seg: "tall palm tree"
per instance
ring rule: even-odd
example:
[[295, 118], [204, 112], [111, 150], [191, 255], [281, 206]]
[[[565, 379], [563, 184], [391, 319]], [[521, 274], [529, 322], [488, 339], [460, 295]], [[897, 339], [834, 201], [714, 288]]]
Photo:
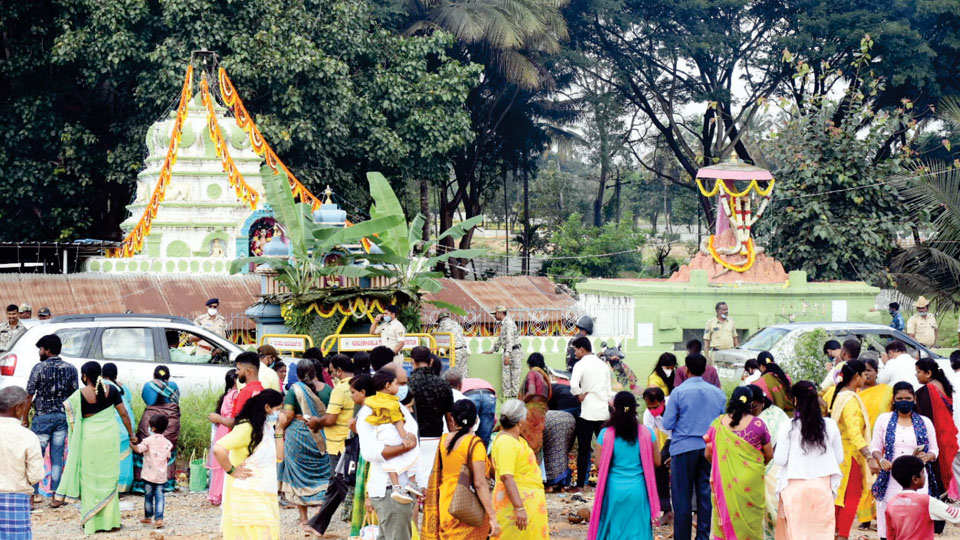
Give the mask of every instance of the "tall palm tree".
[[[906, 294], [933, 296], [942, 308], [960, 308], [960, 170], [953, 163], [937, 161], [926, 165], [922, 173], [910, 179], [910, 183], [902, 188], [902, 195], [915, 223], [928, 223], [913, 236], [920, 239], [915, 246], [905, 249], [893, 258], [890, 271], [897, 281], [897, 288]], [[960, 133], [960, 101], [954, 98], [946, 98], [939, 105], [939, 115], [953, 134]]]
[[408, 0], [408, 12], [414, 21], [407, 29], [407, 35], [439, 28], [450, 33], [469, 49], [469, 60], [484, 65], [489, 75], [498, 76], [507, 82], [529, 90], [535, 90], [549, 84], [550, 76], [536, 57], [537, 53], [556, 54], [560, 49], [560, 41], [568, 37], [566, 24], [561, 10], [568, 0]]

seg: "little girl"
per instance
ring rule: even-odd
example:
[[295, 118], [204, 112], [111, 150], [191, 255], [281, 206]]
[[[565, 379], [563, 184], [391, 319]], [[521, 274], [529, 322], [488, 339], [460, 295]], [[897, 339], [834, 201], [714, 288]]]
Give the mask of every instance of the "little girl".
[[140, 444], [131, 446], [134, 451], [144, 455], [141, 477], [144, 481], [144, 517], [140, 523], [149, 524], [153, 520], [155, 528], [159, 529], [163, 527], [165, 501], [164, 486], [167, 481], [167, 467], [173, 444], [162, 435], [168, 426], [167, 417], [159, 413], [149, 418], [149, 424], [152, 434], [143, 440]]
[[[404, 426], [404, 417], [400, 409], [400, 403], [397, 397], [399, 390], [394, 372], [380, 370], [374, 375], [373, 381], [376, 394], [366, 399], [364, 404], [372, 409], [372, 413], [366, 418], [367, 422], [376, 426], [377, 440], [385, 446], [402, 446], [407, 435]], [[422, 494], [417, 487], [415, 473], [417, 460], [419, 455], [419, 451], [409, 451], [384, 461], [383, 470], [388, 473], [392, 487], [391, 499], [404, 504], [412, 503], [414, 499], [411, 495], [421, 498]], [[400, 477], [402, 473], [407, 473], [407, 485], [403, 488], [400, 484]]]

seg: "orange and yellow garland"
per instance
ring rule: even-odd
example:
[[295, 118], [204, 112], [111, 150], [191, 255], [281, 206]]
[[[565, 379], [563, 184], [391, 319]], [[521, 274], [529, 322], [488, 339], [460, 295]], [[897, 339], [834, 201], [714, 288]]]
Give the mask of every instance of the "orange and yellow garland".
[[120, 247], [115, 250], [108, 251], [108, 255], [116, 257], [130, 257], [142, 250], [144, 238], [150, 234], [152, 220], [156, 217], [159, 205], [164, 200], [166, 190], [171, 178], [171, 170], [177, 159], [177, 154], [180, 144], [183, 124], [187, 114], [188, 105], [192, 95], [192, 85], [193, 67], [188, 65], [170, 141], [165, 159], [160, 171], [157, 182], [143, 215], [136, 225], [124, 239]]
[[231, 81], [222, 67], [218, 71], [220, 96], [225, 105], [232, 108], [236, 124], [249, 136], [254, 151], [265, 159], [267, 164], [272, 170], [274, 174], [278, 174], [282, 171], [289, 181], [294, 198], [298, 198], [301, 202], [310, 204], [314, 211], [320, 208], [321, 200], [312, 194], [294, 175], [283, 163], [265, 140], [250, 116]]
[[715, 235], [710, 235], [708, 243], [708, 250], [714, 260], [725, 268], [732, 271], [739, 272], [744, 272], [753, 266], [756, 256], [752, 238], [747, 241], [746, 246], [747, 258], [743, 265], [734, 265], [725, 261], [717, 251], [714, 244], [715, 240]]
[[256, 209], [260, 196], [256, 189], [247, 184], [231, 157], [225, 140], [220, 129], [205, 75], [201, 82], [201, 90], [202, 100], [207, 110], [207, 123], [210, 136], [215, 148], [217, 156], [221, 159], [222, 168], [229, 178], [230, 185], [234, 188], [237, 198], [245, 203], [252, 209]]

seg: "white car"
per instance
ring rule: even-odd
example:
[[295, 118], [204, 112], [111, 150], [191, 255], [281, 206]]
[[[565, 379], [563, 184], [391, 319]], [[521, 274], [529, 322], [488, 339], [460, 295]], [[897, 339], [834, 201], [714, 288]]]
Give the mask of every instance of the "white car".
[[820, 329], [827, 334], [827, 340], [832, 339], [842, 342], [849, 337], [857, 338], [861, 343], [862, 351], [884, 352], [886, 344], [893, 340], [901, 340], [907, 347], [907, 352], [914, 356], [919, 349], [921, 357], [944, 361], [942, 357], [903, 333], [889, 326], [869, 323], [841, 322], [805, 322], [773, 325], [756, 332], [737, 348], [712, 352], [712, 356], [723, 378], [739, 378], [745, 362], [750, 359], [755, 359], [760, 352], [769, 351], [780, 366], [788, 366], [794, 361], [796, 344], [804, 334]]
[[[127, 386], [141, 388], [152, 379], [155, 367], [162, 364], [170, 368], [171, 380], [177, 383], [184, 394], [211, 388], [222, 392], [225, 373], [232, 368], [237, 355], [245, 351], [241, 347], [198, 326], [186, 318], [173, 316], [133, 314], [93, 314], [60, 316], [33, 324], [11, 344], [7, 351], [0, 352], [0, 388], [13, 385], [26, 388], [31, 369], [39, 362], [37, 342], [42, 336], [52, 334], [59, 336], [62, 342], [61, 358], [79, 368], [88, 361], [94, 360], [102, 364], [111, 362], [117, 365], [119, 382]], [[171, 361], [171, 350], [167, 341], [168, 333], [175, 332], [184, 348], [175, 356], [191, 362]], [[183, 351], [194, 348], [194, 342], [204, 347], [195, 349], [200, 355], [189, 356]]]

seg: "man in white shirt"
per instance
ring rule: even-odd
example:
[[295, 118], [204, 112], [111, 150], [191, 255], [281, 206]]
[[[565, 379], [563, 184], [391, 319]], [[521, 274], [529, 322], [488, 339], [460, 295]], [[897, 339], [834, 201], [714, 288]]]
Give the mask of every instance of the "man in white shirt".
[[599, 433], [603, 423], [610, 418], [609, 405], [613, 395], [611, 383], [611, 369], [606, 363], [592, 353], [592, 346], [588, 337], [582, 336], [573, 340], [574, 353], [578, 359], [573, 369], [570, 384], [572, 394], [578, 397], [581, 403], [581, 413], [577, 419], [576, 432], [578, 444], [577, 473], [576, 489], [585, 487], [589, 474], [592, 443], [593, 437]]
[[[366, 421], [372, 411], [367, 405], [361, 408], [356, 420], [356, 427], [359, 438], [361, 455], [370, 465], [366, 481], [367, 495], [378, 517], [380, 526], [380, 538], [384, 540], [410, 540], [412, 535], [411, 524], [413, 516], [414, 504], [403, 504], [393, 500], [387, 493], [389, 483], [389, 476], [383, 469], [383, 464], [386, 460], [410, 451], [416, 451], [416, 434], [418, 430], [417, 422], [405, 406], [401, 405], [401, 410], [404, 416], [407, 438], [402, 446], [386, 446], [378, 441], [375, 426]], [[406, 371], [391, 363], [381, 369], [392, 370], [397, 376], [397, 381], [401, 386], [407, 383]], [[406, 478], [400, 477], [401, 484], [406, 484]]]
[[885, 345], [886, 359], [877, 378], [877, 383], [892, 385], [902, 381], [911, 383], [916, 391], [921, 386], [916, 376], [916, 365], [917, 359], [907, 354], [907, 350], [905, 344], [899, 340], [895, 340]]

